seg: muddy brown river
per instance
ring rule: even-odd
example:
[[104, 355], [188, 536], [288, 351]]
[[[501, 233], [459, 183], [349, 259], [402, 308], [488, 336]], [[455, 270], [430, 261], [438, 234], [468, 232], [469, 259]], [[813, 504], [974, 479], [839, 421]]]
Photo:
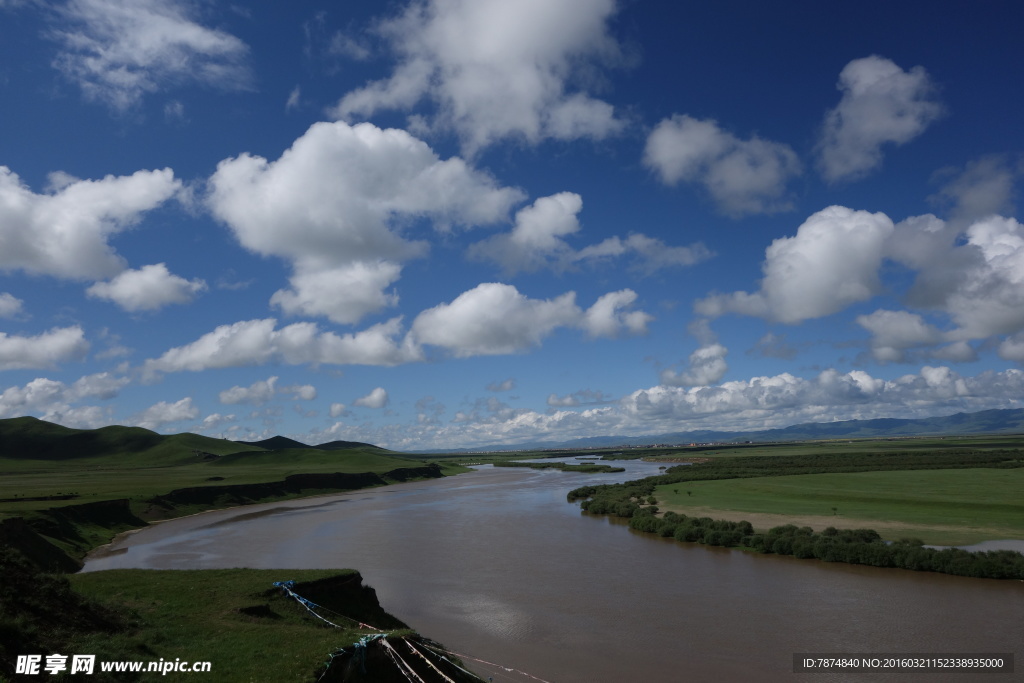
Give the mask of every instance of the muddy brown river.
[[547, 681], [551, 683], [662, 681], [975, 681], [1024, 680], [1023, 674], [929, 673], [793, 673], [793, 653], [1014, 653], [1020, 661], [1024, 636], [1024, 584], [818, 562], [691, 545], [637, 533], [609, 519], [585, 516], [564, 498], [567, 491], [581, 485], [633, 479], [657, 473], [657, 465], [629, 461], [627, 474], [599, 475], [486, 467], [461, 476], [303, 500], [236, 508], [166, 522], [127, 536], [87, 561], [85, 572], [114, 568], [280, 568], [283, 581], [291, 568], [356, 568], [375, 589], [383, 606], [417, 630], [462, 654], [528, 673], [534, 678], [467, 660], [477, 672], [496, 681]]

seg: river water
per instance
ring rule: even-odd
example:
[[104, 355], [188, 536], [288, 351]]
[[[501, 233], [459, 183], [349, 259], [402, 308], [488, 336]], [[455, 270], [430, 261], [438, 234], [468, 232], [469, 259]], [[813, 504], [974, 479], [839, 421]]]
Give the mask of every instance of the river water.
[[[628, 461], [626, 474], [584, 474], [484, 466], [470, 474], [310, 499], [242, 507], [172, 520], [124, 537], [88, 560], [85, 572], [113, 568], [356, 568], [375, 589], [385, 609], [456, 652], [523, 671], [550, 683], [662, 681], [931, 681], [1012, 680], [1014, 674], [793, 673], [793, 653], [1014, 653], [1020, 659], [1024, 637], [1024, 582], [995, 581], [801, 560], [686, 544], [636, 533], [613, 519], [583, 515], [564, 495], [573, 487], [656, 475], [657, 465]], [[498, 682], [535, 680], [483, 664], [474, 669]]]

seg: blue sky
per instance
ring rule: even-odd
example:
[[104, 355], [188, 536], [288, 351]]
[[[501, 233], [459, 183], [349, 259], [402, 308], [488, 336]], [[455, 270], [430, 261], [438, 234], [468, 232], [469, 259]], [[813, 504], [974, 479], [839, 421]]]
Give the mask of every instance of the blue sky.
[[637, 435], [696, 429], [760, 429], [810, 421], [922, 416], [1020, 406], [1024, 389], [1024, 231], [1016, 203], [1024, 166], [1022, 18], [1020, 3], [802, 2], [641, 3], [610, 0], [438, 0], [368, 4], [126, 0], [0, 1], [0, 417], [31, 415], [77, 428], [123, 424], [252, 440], [282, 433], [312, 444], [342, 438], [402, 449], [455, 448], [611, 434]]

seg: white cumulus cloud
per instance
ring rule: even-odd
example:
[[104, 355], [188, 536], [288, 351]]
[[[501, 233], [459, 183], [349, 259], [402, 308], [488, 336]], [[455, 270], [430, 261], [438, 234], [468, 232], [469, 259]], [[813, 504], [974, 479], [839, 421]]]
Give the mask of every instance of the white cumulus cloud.
[[130, 423], [147, 429], [156, 430], [173, 423], [188, 420], [195, 420], [199, 415], [199, 410], [193, 403], [191, 397], [186, 397], [173, 403], [162, 401], [157, 403], [129, 418]]
[[800, 226], [795, 236], [776, 239], [766, 250], [761, 287], [757, 293], [739, 292], [712, 295], [695, 303], [696, 310], [706, 317], [717, 317], [729, 312], [764, 317], [782, 322], [793, 323], [834, 313], [853, 303], [866, 300], [879, 293], [881, 287], [878, 272], [895, 226], [885, 214], [853, 210], [839, 206], [832, 206], [813, 215]]
[[247, 387], [234, 386], [219, 393], [219, 401], [223, 404], [244, 404], [261, 405], [271, 400], [276, 392], [275, 385], [278, 380], [278, 376], [272, 376], [265, 380], [259, 380]]
[[11, 294], [5, 292], [0, 294], [0, 318], [13, 318], [22, 313], [23, 306], [24, 302]]
[[81, 377], [70, 386], [62, 382], [46, 378], [36, 378], [21, 386], [11, 386], [0, 393], [0, 417], [11, 417], [34, 414], [44, 420], [76, 428], [94, 428], [110, 424], [111, 408], [86, 405], [72, 405], [86, 399], [110, 399], [116, 397], [122, 388], [130, 382], [129, 378], [104, 372]]
[[385, 290], [398, 279], [403, 261], [425, 254], [427, 243], [404, 238], [399, 226], [413, 219], [428, 218], [442, 231], [457, 225], [477, 226], [506, 219], [510, 207], [523, 198], [519, 190], [500, 187], [491, 176], [473, 169], [460, 158], [440, 159], [428, 145], [404, 131], [336, 122], [315, 124], [275, 161], [247, 154], [222, 161], [210, 179], [207, 203], [214, 215], [227, 224], [242, 245], [259, 254], [284, 258], [294, 266], [291, 287], [277, 292], [271, 300], [287, 314], [323, 315], [338, 323], [354, 323], [369, 313], [397, 303], [397, 295]]
[[413, 0], [402, 14], [377, 26], [380, 34], [389, 42], [399, 61], [391, 76], [346, 94], [333, 110], [337, 117], [347, 119], [366, 117], [382, 109], [410, 110], [423, 100], [432, 101], [436, 109], [426, 125], [433, 128], [454, 130], [469, 153], [509, 137], [533, 144], [545, 139], [604, 138], [621, 130], [624, 126], [611, 105], [590, 95], [586, 90], [569, 88], [570, 80], [596, 65], [622, 63], [621, 51], [606, 26], [616, 9], [615, 0]]
[[688, 368], [680, 373], [669, 369], [663, 370], [660, 374], [660, 383], [669, 386], [705, 386], [719, 382], [728, 370], [728, 365], [725, 359], [728, 349], [719, 343], [711, 343], [697, 349], [690, 355]]
[[575, 292], [568, 292], [552, 299], [531, 299], [510, 285], [498, 283], [483, 283], [459, 296], [451, 302], [421, 312], [414, 321], [409, 335], [418, 344], [427, 344], [445, 348], [458, 357], [519, 353], [536, 346], [557, 328], [568, 327], [582, 328], [592, 336], [615, 336], [624, 330], [635, 335], [643, 333], [652, 317], [641, 311], [623, 310], [631, 307], [637, 295], [629, 289], [604, 295], [586, 312], [575, 305]]
[[1008, 401], [1019, 401], [1024, 385], [1024, 372], [1015, 369], [982, 373], [974, 377], [964, 377], [946, 367], [925, 366], [919, 372], [888, 380], [876, 378], [863, 371], [841, 372], [829, 369], [812, 378], [800, 378], [787, 373], [688, 389], [664, 385], [631, 393], [620, 401], [621, 419], [641, 432], [678, 431], [679, 423], [685, 423], [688, 429], [765, 429], [806, 422], [894, 417], [929, 416], [945, 412], [968, 412], [1006, 406]]
[[86, 292], [88, 296], [112, 301], [125, 310], [131, 312], [155, 310], [171, 304], [183, 304], [191, 302], [195, 296], [207, 289], [206, 283], [201, 279], [188, 280], [170, 273], [164, 262], [152, 265], [148, 265], [136, 270], [126, 270], [108, 282], [98, 282], [88, 288]]
[[143, 366], [143, 373], [151, 378], [163, 373], [258, 365], [274, 361], [291, 365], [320, 364], [395, 365], [422, 359], [421, 352], [405, 340], [397, 341], [401, 319], [395, 318], [356, 333], [340, 335], [332, 332], [321, 332], [314, 323], [296, 323], [278, 329], [276, 319], [249, 320], [220, 326], [191, 343], [170, 349], [156, 359], [148, 359]]
[[381, 387], [377, 387], [368, 394], [355, 400], [353, 404], [356, 406], [378, 409], [383, 408], [388, 405], [389, 399], [387, 391]]
[[582, 326], [591, 337], [616, 337], [623, 329], [631, 334], [646, 334], [648, 323], [654, 320], [653, 316], [638, 310], [628, 310], [635, 302], [638, 296], [633, 290], [626, 289], [602, 295], [583, 315]]
[[293, 385], [281, 388], [279, 393], [291, 395], [297, 400], [307, 401], [314, 400], [318, 395], [315, 387], [307, 384], [308, 385]]
[[96, 279], [113, 276], [125, 269], [125, 263], [108, 242], [111, 236], [135, 225], [144, 213], [159, 206], [176, 194], [182, 188], [170, 169], [137, 172], [130, 176], [107, 176], [100, 180], [78, 180], [62, 174], [51, 174], [51, 190], [43, 194], [34, 193], [7, 167], [0, 166], [0, 270], [22, 270], [29, 273], [79, 280]]
[[751, 214], [777, 212], [792, 209], [792, 203], [786, 198], [786, 186], [789, 180], [801, 173], [801, 165], [794, 151], [787, 145], [762, 139], [756, 136], [744, 141], [721, 129], [715, 120], [699, 120], [689, 116], [677, 114], [660, 122], [647, 138], [644, 154], [644, 164], [655, 172], [665, 184], [674, 185], [682, 181], [702, 184], [723, 213], [736, 217]]
[[19, 336], [0, 332], [0, 370], [52, 368], [65, 361], [82, 359], [90, 347], [89, 343], [85, 340], [83, 330], [77, 326], [62, 328], [55, 328], [34, 336]]
[[878, 55], [851, 61], [842, 69], [837, 87], [843, 94], [839, 105], [827, 113], [817, 148], [821, 173], [830, 182], [859, 179], [882, 165], [883, 145], [890, 144], [902, 145], [918, 136], [943, 113], [944, 109], [936, 97], [935, 87], [924, 68], [917, 66], [906, 72], [890, 60]]
[[904, 311], [878, 310], [871, 314], [858, 316], [856, 322], [872, 333], [871, 351], [876, 360], [883, 362], [900, 362], [904, 360], [906, 349], [922, 346], [931, 346], [940, 342], [942, 338], [940, 331], [928, 323], [919, 315]]

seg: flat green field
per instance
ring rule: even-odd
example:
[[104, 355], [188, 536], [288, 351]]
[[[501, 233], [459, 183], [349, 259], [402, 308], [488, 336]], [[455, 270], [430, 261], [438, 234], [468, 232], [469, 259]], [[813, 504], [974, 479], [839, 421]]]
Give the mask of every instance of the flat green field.
[[867, 472], [681, 482], [657, 487], [655, 494], [660, 508], [692, 515], [726, 519], [747, 519], [758, 529], [788, 523], [811, 526], [817, 530], [829, 526], [874, 528], [887, 539], [912, 536], [934, 544], [964, 544], [996, 539], [1024, 539], [1024, 469], [964, 469]]

